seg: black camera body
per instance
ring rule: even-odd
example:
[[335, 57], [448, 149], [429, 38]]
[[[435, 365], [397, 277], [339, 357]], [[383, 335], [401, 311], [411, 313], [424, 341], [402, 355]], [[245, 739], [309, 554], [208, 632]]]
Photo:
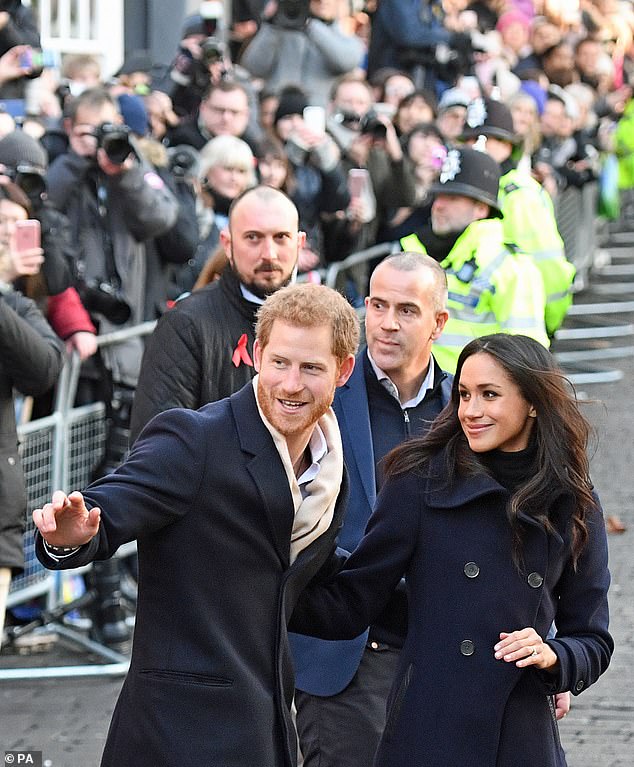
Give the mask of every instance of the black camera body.
[[106, 281], [95, 280], [79, 283], [77, 289], [84, 306], [89, 313], [99, 313], [114, 325], [121, 325], [127, 322], [131, 316], [131, 307], [118, 289]]
[[386, 139], [387, 134], [387, 129], [384, 123], [379, 120], [377, 113], [374, 109], [370, 109], [359, 121], [359, 130], [362, 135], [371, 135], [373, 139], [378, 140]]
[[222, 40], [216, 37], [208, 37], [202, 42], [200, 59], [206, 67], [224, 59], [226, 51], [226, 47]]
[[40, 200], [47, 190], [45, 172], [41, 168], [24, 164], [21, 164], [16, 167], [5, 166], [4, 174], [19, 186], [32, 203]]
[[345, 127], [352, 128], [358, 127], [361, 119], [360, 115], [353, 111], [342, 109], [338, 109], [332, 116], [332, 120], [337, 124]]
[[183, 180], [196, 177], [198, 174], [199, 163], [198, 152], [192, 147], [186, 145], [182, 146], [170, 147], [168, 150], [168, 166], [170, 171], [176, 180]]
[[303, 30], [309, 15], [310, 0], [279, 0], [277, 11], [271, 21], [272, 24], [281, 28], [291, 30]]
[[130, 130], [127, 125], [108, 123], [104, 123], [95, 130], [95, 134], [98, 143], [98, 147], [103, 148], [109, 160], [115, 164], [123, 164], [129, 155], [135, 151], [130, 141]]

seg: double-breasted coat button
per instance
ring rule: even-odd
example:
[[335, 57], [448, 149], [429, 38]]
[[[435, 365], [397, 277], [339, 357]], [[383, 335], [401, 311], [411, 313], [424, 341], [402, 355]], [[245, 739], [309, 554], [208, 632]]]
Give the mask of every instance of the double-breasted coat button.
[[15, 458], [12, 456], [11, 455], [8, 459], [8, 463], [10, 466], [14, 466], [16, 462]]
[[467, 562], [464, 567], [464, 574], [469, 578], [475, 578], [480, 574], [480, 569], [478, 565], [474, 562]]
[[380, 647], [379, 646], [377, 642], [373, 641], [370, 644], [371, 649], [376, 650]]
[[543, 583], [543, 578], [540, 574], [536, 572], [531, 572], [528, 577], [528, 583], [530, 587], [535, 588], [539, 588]]
[[583, 690], [585, 686], [585, 682], [583, 680], [579, 680], [575, 685], [575, 692], [579, 692]]
[[465, 656], [470, 656], [474, 654], [475, 650], [475, 643], [471, 640], [463, 640], [460, 645], [460, 652]]

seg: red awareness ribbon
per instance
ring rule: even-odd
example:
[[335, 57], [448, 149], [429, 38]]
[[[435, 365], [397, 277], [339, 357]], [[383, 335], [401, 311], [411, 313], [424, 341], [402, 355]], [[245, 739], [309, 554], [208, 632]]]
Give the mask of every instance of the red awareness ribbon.
[[232, 361], [235, 367], [239, 367], [240, 363], [242, 362], [250, 366], [254, 366], [252, 360], [247, 350], [247, 346], [248, 338], [246, 333], [243, 333], [240, 338], [234, 351], [232, 357]]

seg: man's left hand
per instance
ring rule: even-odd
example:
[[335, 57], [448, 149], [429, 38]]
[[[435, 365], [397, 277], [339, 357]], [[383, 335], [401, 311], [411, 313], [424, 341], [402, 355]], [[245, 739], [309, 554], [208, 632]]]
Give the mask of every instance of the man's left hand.
[[100, 168], [107, 176], [117, 176], [124, 173], [134, 166], [134, 159], [129, 155], [123, 163], [114, 163], [109, 159], [107, 154], [103, 148], [99, 148], [97, 152], [97, 161]]

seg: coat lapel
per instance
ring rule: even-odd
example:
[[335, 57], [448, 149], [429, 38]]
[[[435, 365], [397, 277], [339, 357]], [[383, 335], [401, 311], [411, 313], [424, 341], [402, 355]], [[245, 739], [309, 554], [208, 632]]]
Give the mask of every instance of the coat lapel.
[[364, 375], [364, 361], [362, 355], [366, 352], [362, 352], [357, 358], [354, 370], [348, 382], [337, 393], [334, 408], [339, 421], [346, 460], [350, 463], [354, 462], [366, 496], [369, 507], [373, 508], [376, 498], [376, 489], [375, 466], [367, 392]]
[[281, 460], [272, 438], [262, 421], [258, 410], [251, 381], [229, 399], [236, 424], [241, 449], [251, 457], [247, 459], [246, 468], [257, 486], [267, 518], [275, 548], [285, 568], [289, 566], [290, 556], [290, 544], [294, 513], [293, 501], [286, 474]]

